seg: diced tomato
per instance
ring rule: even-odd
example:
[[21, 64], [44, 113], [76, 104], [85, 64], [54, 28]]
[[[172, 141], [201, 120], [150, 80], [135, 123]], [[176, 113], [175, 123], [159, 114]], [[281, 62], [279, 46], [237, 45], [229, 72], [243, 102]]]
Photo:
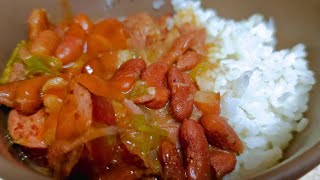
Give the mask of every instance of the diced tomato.
[[197, 108], [204, 114], [212, 114], [219, 115], [220, 113], [220, 94], [218, 93], [209, 92], [205, 91], [197, 91], [194, 96], [194, 103]]

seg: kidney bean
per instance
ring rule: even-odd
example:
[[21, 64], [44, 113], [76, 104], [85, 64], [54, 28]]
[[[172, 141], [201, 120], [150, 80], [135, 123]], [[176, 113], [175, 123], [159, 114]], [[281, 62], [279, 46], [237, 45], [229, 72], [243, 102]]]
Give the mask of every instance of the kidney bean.
[[88, 33], [92, 30], [93, 26], [92, 22], [89, 19], [87, 15], [83, 14], [78, 14], [80, 15], [75, 16], [73, 19], [74, 22], [78, 24], [82, 27], [82, 29], [86, 31], [86, 33]]
[[184, 73], [182, 73], [185, 80], [188, 85], [189, 85], [191, 94], [195, 94], [198, 89], [196, 85], [190, 77], [189, 75], [183, 72]]
[[34, 9], [31, 13], [28, 19], [28, 36], [30, 40], [34, 40], [40, 33], [41, 32], [49, 28], [49, 24], [48, 19], [46, 13], [47, 12], [43, 9]]
[[186, 119], [182, 123], [180, 129], [180, 141], [184, 155], [186, 163], [186, 171], [188, 179], [208, 179], [210, 175], [210, 167], [209, 156], [208, 143], [203, 130], [200, 124], [193, 120]]
[[243, 145], [240, 139], [231, 126], [227, 123], [226, 119], [220, 116], [212, 114], [204, 114], [200, 119], [201, 124], [204, 129], [205, 133], [210, 144], [214, 145], [221, 148], [232, 151], [232, 152], [239, 153], [243, 152]]
[[160, 148], [159, 158], [162, 165], [164, 175], [163, 173], [163, 175], [165, 180], [174, 180], [172, 179], [182, 180], [186, 179], [185, 171], [179, 155], [174, 144], [173, 145], [170, 141], [166, 140], [161, 143]]
[[113, 83], [120, 91], [125, 92], [129, 91], [133, 86], [135, 82], [139, 77], [142, 71], [145, 67], [146, 65], [143, 59], [132, 59], [130, 60], [129, 60], [120, 66], [120, 67], [115, 73], [111, 80]]
[[55, 56], [60, 59], [63, 63], [63, 64], [67, 64], [78, 59], [81, 55], [83, 51], [83, 46], [85, 42], [86, 34], [86, 33], [79, 24], [75, 23], [73, 23], [69, 28], [61, 42], [58, 46], [55, 52]]
[[41, 107], [43, 103], [40, 92], [42, 87], [46, 81], [51, 77], [47, 76], [41, 76], [32, 79], [14, 82], [18, 84], [15, 92], [14, 93], [15, 98], [13, 102], [13, 107], [20, 113], [26, 115], [30, 115], [38, 111]]
[[181, 34], [193, 34], [194, 39], [193, 37], [189, 45], [189, 48], [193, 50], [199, 54], [200, 55], [205, 56], [207, 53], [206, 43], [205, 42], [207, 38], [206, 37], [206, 30], [204, 29], [200, 29], [191, 24], [186, 23], [178, 27]]
[[177, 63], [177, 67], [182, 71], [187, 71], [193, 69], [197, 64], [201, 62], [201, 57], [194, 51], [187, 51], [187, 52], [178, 58]]
[[168, 82], [170, 90], [171, 96], [171, 102], [170, 106], [171, 110], [171, 113], [176, 120], [181, 121], [187, 118], [192, 114], [193, 106], [194, 99], [191, 87], [189, 83], [186, 79], [187, 77], [183, 75], [183, 73], [176, 67], [172, 67], [168, 72]]
[[146, 84], [150, 87], [154, 87], [156, 91], [154, 99], [153, 99], [145, 104], [148, 108], [157, 109], [161, 108], [165, 106], [169, 98], [169, 92], [167, 88], [166, 81], [166, 74], [169, 66], [163, 63], [159, 62], [160, 63], [155, 63], [150, 65], [143, 71], [141, 75], [141, 79], [146, 82]]
[[30, 48], [30, 52], [35, 55], [45, 55], [49, 56], [53, 54], [55, 51], [60, 41], [58, 36], [57, 33], [51, 30], [45, 30], [41, 32], [40, 31], [39, 36], [37, 36], [31, 43]]
[[217, 178], [221, 178], [225, 175], [233, 171], [235, 167], [237, 161], [236, 156], [233, 152], [228, 152], [230, 151], [223, 150], [216, 148], [212, 148], [209, 150], [210, 156], [210, 162], [213, 169], [215, 170]]
[[160, 57], [159, 62], [161, 62], [171, 65], [182, 55], [183, 55], [185, 51], [187, 51], [190, 45], [192, 40], [194, 37], [193, 33], [191, 33], [182, 35], [177, 39], [176, 39], [173, 45], [169, 51], [162, 56]]

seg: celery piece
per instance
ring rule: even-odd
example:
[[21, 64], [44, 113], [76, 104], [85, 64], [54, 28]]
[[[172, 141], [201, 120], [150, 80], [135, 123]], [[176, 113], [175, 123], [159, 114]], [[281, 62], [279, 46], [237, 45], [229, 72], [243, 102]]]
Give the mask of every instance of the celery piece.
[[27, 75], [30, 76], [36, 75], [39, 74], [44, 74], [48, 75], [59, 74], [62, 68], [62, 64], [60, 60], [56, 58], [49, 56], [32, 56], [24, 60], [24, 62], [27, 68]]
[[0, 83], [3, 84], [8, 83], [10, 75], [11, 75], [12, 71], [13, 64], [18, 62], [22, 60], [21, 59], [19, 55], [19, 52], [22, 47], [26, 47], [26, 41], [21, 41], [16, 47], [13, 51], [10, 58], [9, 59], [7, 63], [3, 73], [0, 79]]

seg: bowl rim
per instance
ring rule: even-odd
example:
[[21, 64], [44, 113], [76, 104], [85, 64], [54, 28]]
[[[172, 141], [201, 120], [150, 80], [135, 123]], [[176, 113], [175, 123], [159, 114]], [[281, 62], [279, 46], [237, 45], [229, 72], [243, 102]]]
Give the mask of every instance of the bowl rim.
[[297, 179], [301, 177], [309, 172], [314, 168], [320, 164], [320, 143], [319, 141], [316, 143], [307, 150], [296, 156], [291, 159], [290, 158], [280, 162], [284, 162], [283, 164], [279, 164], [268, 169], [264, 172], [259, 173], [248, 179], [253, 180], [270, 179], [274, 180], [293, 179]]
[[[294, 157], [290, 157], [279, 162], [282, 163], [269, 168], [263, 172], [260, 172], [248, 178], [253, 180], [258, 179], [273, 179], [277, 180], [288, 179], [297, 179], [305, 174], [310, 171], [320, 163], [320, 141], [318, 140], [317, 142], [304, 151]], [[37, 172], [26, 166], [16, 166], [16, 162], [11, 161], [0, 156], [0, 177], [6, 179], [28, 178], [37, 179], [51, 179], [48, 177], [44, 176]]]
[[[320, 141], [312, 146], [307, 150], [299, 155], [291, 159], [286, 159], [289, 161], [286, 163], [277, 165], [268, 169], [264, 172], [259, 173], [251, 177], [247, 177], [251, 180], [269, 179], [274, 180], [293, 179], [297, 179], [301, 177], [310, 171], [317, 166], [320, 162]], [[15, 162], [10, 161], [0, 156], [0, 177], [7, 179], [14, 179], [23, 177], [26, 178], [26, 177], [34, 179], [43, 180], [47, 180], [51, 178], [40, 174], [30, 168], [26, 166], [15, 166]]]
[[[16, 161], [13, 162], [0, 156], [0, 177], [6, 179], [15, 179], [22, 178], [29, 179], [46, 180], [50, 179], [50, 178], [40, 174], [23, 164], [23, 163]], [[22, 166], [18, 166], [15, 164], [20, 163], [24, 165]]]

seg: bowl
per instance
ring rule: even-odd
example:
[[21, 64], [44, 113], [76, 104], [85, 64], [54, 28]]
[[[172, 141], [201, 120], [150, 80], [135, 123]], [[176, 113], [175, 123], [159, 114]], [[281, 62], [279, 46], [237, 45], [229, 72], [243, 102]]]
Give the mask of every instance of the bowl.
[[[277, 29], [276, 35], [278, 40], [277, 47], [279, 49], [291, 47], [299, 42], [304, 43], [307, 47], [309, 66], [315, 73], [316, 79], [319, 79], [320, 61], [316, 61], [320, 58], [320, 1], [314, 0], [300, 1], [284, 0], [280, 1], [274, 0], [261, 0], [257, 1], [247, 0], [206, 0], [202, 2], [205, 8], [215, 8], [220, 16], [236, 19], [243, 19], [248, 17], [254, 13], [260, 13], [264, 15], [266, 19], [273, 18]], [[310, 120], [310, 124], [303, 132], [296, 134], [284, 154], [282, 161], [277, 165], [263, 172], [258, 172], [253, 176], [247, 178], [249, 179], [297, 179], [315, 167], [320, 161], [320, 132], [317, 127], [320, 127], [320, 113], [318, 109], [320, 103], [319, 84], [316, 84], [311, 92], [308, 111], [306, 115]], [[27, 26], [26, 21], [29, 14], [32, 9], [41, 7], [47, 9], [50, 15], [50, 20], [57, 21], [61, 18], [65, 8], [64, 0], [53, 0], [49, 1], [37, 0], [28, 1], [20, 0], [11, 0], [9, 1], [0, 1], [0, 7], [2, 14], [0, 17], [0, 70], [2, 71], [11, 52], [19, 41], [26, 38]], [[159, 15], [165, 12], [172, 12], [172, 8], [167, 0], [159, 10], [152, 9], [152, 0], [116, 0], [112, 1], [108, 0], [70, 0], [70, 4], [74, 13], [84, 12], [93, 20], [97, 20], [104, 17], [119, 17], [124, 16], [138, 12], [146, 11], [154, 15]], [[10, 146], [10, 142], [6, 136], [6, 127], [7, 109], [2, 108], [0, 112], [0, 177], [6, 179], [50, 179], [40, 174], [25, 164], [23, 153], [13, 150]]]

